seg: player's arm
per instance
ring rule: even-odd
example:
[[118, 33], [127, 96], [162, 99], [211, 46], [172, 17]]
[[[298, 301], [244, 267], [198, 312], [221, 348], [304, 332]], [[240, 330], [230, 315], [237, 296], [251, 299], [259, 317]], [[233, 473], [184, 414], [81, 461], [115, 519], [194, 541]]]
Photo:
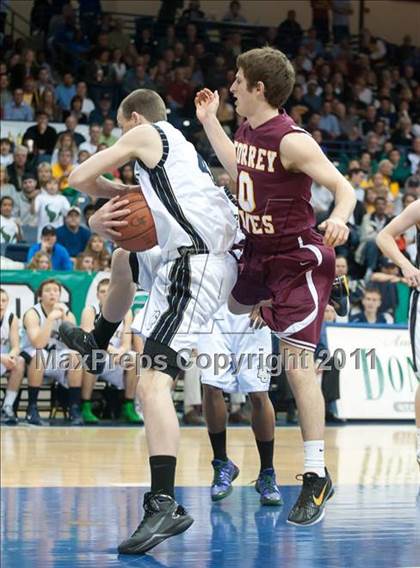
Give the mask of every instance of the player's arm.
[[62, 315], [61, 311], [53, 310], [48, 316], [42, 326], [40, 326], [39, 317], [35, 310], [30, 309], [25, 315], [23, 322], [26, 332], [31, 343], [35, 348], [40, 349], [46, 347], [51, 337], [55, 319], [58, 319]]
[[81, 317], [81, 323], [80, 327], [87, 333], [91, 332], [94, 328], [95, 317], [95, 313], [92, 307], [88, 306], [83, 309]]
[[355, 192], [348, 181], [327, 158], [313, 138], [302, 133], [292, 133], [283, 137], [280, 146], [280, 153], [282, 165], [286, 170], [305, 173], [317, 183], [325, 187], [334, 194], [335, 206], [329, 218], [318, 227], [325, 232], [324, 243], [330, 246], [338, 246], [343, 244], [347, 241], [349, 230], [346, 224], [353, 211], [356, 204]]
[[202, 124], [211, 145], [221, 163], [232, 179], [236, 181], [237, 175], [236, 150], [233, 143], [224, 130], [216, 115], [219, 104], [219, 96], [216, 90], [213, 94], [209, 89], [203, 89], [196, 94], [195, 101], [197, 118]]
[[420, 286], [420, 270], [413, 265], [400, 251], [395, 240], [396, 237], [402, 234], [411, 227], [420, 223], [420, 199], [411, 204], [405, 209], [385, 227], [380, 232], [377, 237], [376, 241], [383, 254], [391, 259], [394, 263], [400, 267], [407, 282], [410, 286], [415, 287]]
[[10, 330], [9, 339], [11, 348], [9, 352], [9, 356], [13, 357], [17, 357], [19, 355], [20, 351], [19, 328], [19, 322], [18, 318], [14, 315], [10, 326]]
[[111, 198], [117, 195], [124, 195], [124, 186], [115, 183], [109, 184], [100, 176], [103, 172], [115, 170], [131, 160], [140, 159], [150, 168], [155, 167], [161, 158], [163, 153], [162, 141], [156, 129], [150, 125], [146, 124], [137, 126], [126, 133], [112, 146], [92, 156], [72, 171], [69, 177], [70, 186], [83, 192], [92, 195]]

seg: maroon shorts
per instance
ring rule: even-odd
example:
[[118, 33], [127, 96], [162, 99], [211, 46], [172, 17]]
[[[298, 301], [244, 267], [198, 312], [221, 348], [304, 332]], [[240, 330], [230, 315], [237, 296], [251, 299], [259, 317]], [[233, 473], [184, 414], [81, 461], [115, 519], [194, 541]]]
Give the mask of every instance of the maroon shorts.
[[314, 350], [319, 341], [321, 326], [335, 276], [335, 254], [334, 249], [323, 244], [322, 236], [311, 229], [300, 237], [294, 237], [282, 240], [281, 246], [277, 243], [257, 243], [247, 240], [241, 262], [242, 267], [232, 293], [235, 300], [243, 305], [254, 305], [262, 300], [271, 299], [272, 305], [261, 309], [263, 318], [276, 335], [294, 346]]

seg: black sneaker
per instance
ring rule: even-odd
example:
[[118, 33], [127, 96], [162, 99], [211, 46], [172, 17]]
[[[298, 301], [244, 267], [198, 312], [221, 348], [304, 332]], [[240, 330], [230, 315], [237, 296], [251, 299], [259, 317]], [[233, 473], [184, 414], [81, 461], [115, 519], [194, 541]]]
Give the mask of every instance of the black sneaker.
[[46, 422], [42, 420], [39, 414], [38, 408], [37, 406], [33, 404], [28, 406], [26, 414], [26, 420], [28, 424], [39, 426], [46, 426], [47, 424]]
[[118, 548], [119, 554], [142, 554], [151, 549], [165, 540], [170, 537], [181, 533], [188, 529], [194, 521], [184, 508], [180, 505], [169, 495], [145, 493], [143, 506], [145, 513], [143, 519], [138, 527], [131, 537], [121, 543]]
[[70, 407], [69, 411], [69, 415], [70, 425], [73, 426], [79, 426], [84, 425], [84, 423], [79, 405], [78, 404], [74, 404]]
[[343, 317], [347, 315], [349, 311], [350, 304], [349, 299], [350, 294], [348, 280], [346, 275], [335, 277], [331, 291], [329, 300], [329, 304], [332, 305], [338, 316]]
[[323, 517], [325, 512], [324, 508], [327, 500], [333, 496], [334, 492], [332, 481], [326, 468], [326, 477], [319, 477], [316, 473], [310, 472], [296, 476], [296, 479], [303, 480], [303, 485], [299, 496], [288, 517], [288, 523], [300, 526], [307, 526], [312, 525], [320, 521]]
[[18, 419], [14, 411], [12, 406], [8, 405], [4, 405], [1, 410], [1, 424], [10, 425], [17, 425], [18, 423]]
[[63, 322], [59, 328], [60, 339], [64, 342], [67, 347], [79, 353], [83, 356], [85, 366], [90, 373], [99, 375], [103, 373], [105, 366], [105, 361], [95, 361], [93, 356], [95, 352], [104, 352], [100, 350], [92, 333], [87, 333], [80, 328], [69, 322]]

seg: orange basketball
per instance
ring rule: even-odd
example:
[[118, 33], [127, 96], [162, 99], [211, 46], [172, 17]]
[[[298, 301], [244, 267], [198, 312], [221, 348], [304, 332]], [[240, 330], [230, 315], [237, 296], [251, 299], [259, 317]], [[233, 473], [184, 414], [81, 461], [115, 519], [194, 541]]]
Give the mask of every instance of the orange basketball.
[[148, 250], [157, 245], [157, 238], [154, 220], [149, 207], [140, 189], [139, 191], [128, 193], [123, 199], [128, 199], [130, 203], [122, 207], [125, 209], [130, 209], [130, 213], [120, 219], [128, 222], [127, 226], [116, 229], [121, 233], [121, 237], [115, 241], [118, 246], [130, 252], [140, 252]]

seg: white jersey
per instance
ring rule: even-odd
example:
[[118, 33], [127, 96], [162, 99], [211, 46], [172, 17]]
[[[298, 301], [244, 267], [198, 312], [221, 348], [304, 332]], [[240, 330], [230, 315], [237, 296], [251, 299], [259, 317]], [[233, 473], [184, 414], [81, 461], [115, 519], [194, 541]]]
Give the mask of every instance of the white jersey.
[[43, 192], [36, 197], [34, 202], [35, 212], [38, 217], [38, 241], [40, 241], [43, 227], [47, 225], [51, 225], [56, 228], [63, 226], [64, 218], [70, 208], [69, 202], [64, 195], [57, 194], [53, 195]]
[[10, 330], [13, 319], [15, 317], [13, 313], [8, 310], [7, 309], [1, 321], [0, 332], [0, 352], [4, 354], [9, 352], [11, 347], [10, 344]]
[[[59, 340], [59, 327], [63, 322], [62, 318], [54, 321], [50, 339], [44, 349], [49, 350], [53, 349], [62, 350], [68, 350], [65, 344]], [[23, 321], [24, 322], [26, 314], [31, 310], [35, 310], [39, 318], [39, 324], [42, 328], [47, 318], [47, 315], [42, 306], [41, 303], [38, 303], [25, 312], [24, 316]], [[28, 335], [24, 323], [24, 331], [22, 339], [22, 350], [25, 351], [32, 352], [33, 346], [30, 340]]]
[[135, 167], [135, 175], [153, 215], [159, 245], [164, 255], [188, 249], [193, 253], [222, 253], [228, 251], [233, 244], [236, 232], [236, 223], [225, 194], [215, 184], [207, 164], [197, 152], [192, 144], [186, 140], [182, 133], [166, 121], [159, 121], [153, 125], [161, 136], [163, 147], [163, 155], [157, 166], [151, 169], [138, 161]]
[[17, 242], [18, 230], [18, 226], [13, 218], [6, 218], [0, 214], [0, 244], [12, 244]]

